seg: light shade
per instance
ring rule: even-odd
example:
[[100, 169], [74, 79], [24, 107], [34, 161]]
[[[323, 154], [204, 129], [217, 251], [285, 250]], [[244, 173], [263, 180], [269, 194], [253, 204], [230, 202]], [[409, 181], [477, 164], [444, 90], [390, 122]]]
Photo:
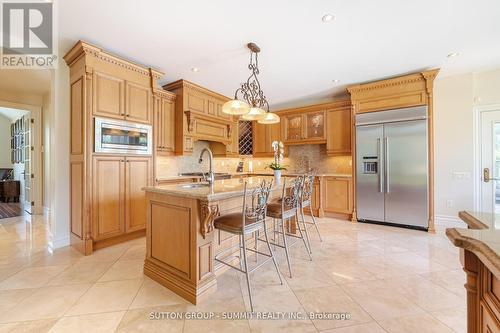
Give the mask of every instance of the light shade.
[[263, 124], [272, 124], [279, 123], [280, 121], [280, 117], [276, 114], [271, 112], [267, 112], [265, 117], [263, 119], [259, 120], [258, 119], [258, 123]]
[[241, 117], [244, 120], [252, 121], [256, 120], [260, 120], [264, 118], [266, 115], [266, 111], [260, 108], [256, 107], [252, 107], [249, 112]]
[[240, 115], [247, 114], [250, 110], [250, 106], [246, 103], [242, 101], [238, 100], [231, 100], [223, 104], [222, 111], [222, 112], [227, 114], [234, 115]]

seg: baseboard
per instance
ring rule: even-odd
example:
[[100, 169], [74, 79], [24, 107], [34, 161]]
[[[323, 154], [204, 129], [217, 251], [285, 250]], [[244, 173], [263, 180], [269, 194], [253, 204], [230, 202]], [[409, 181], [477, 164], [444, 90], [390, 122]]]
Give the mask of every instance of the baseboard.
[[50, 213], [50, 208], [45, 206], [43, 208], [43, 215], [45, 219], [49, 219]]
[[435, 215], [434, 220], [436, 226], [449, 227], [462, 227], [466, 228], [467, 226], [461, 219], [455, 216], [441, 215]]
[[70, 245], [70, 239], [69, 234], [68, 236], [62, 237], [58, 239], [51, 239], [50, 243], [50, 247], [53, 249], [56, 249], [68, 246]]

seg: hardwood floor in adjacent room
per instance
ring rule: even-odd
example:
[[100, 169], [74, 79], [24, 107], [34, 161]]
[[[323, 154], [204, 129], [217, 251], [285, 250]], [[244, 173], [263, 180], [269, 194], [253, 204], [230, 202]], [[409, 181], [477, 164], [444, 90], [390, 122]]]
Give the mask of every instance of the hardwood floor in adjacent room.
[[19, 203], [8, 203], [0, 202], [0, 219], [8, 218], [12, 217], [21, 216], [22, 214], [22, 209]]
[[[314, 312], [328, 313], [350, 313], [350, 320], [326, 320], [302, 318], [298, 320], [282, 320], [242, 319], [238, 320], [150, 319], [151, 314], [195, 312], [249, 312], [248, 294], [244, 277], [231, 269], [217, 274], [219, 288], [196, 307], [142, 274], [145, 252], [145, 238], [138, 239], [99, 250], [87, 258], [69, 247], [52, 251], [48, 250], [49, 232], [46, 221], [41, 216], [6, 218], [0, 222], [0, 332], [24, 331], [45, 332], [259, 332], [321, 332], [336, 333], [359, 332], [466, 332], [466, 312], [465, 275], [460, 267], [457, 248], [453, 247], [441, 230], [434, 234], [411, 230], [342, 221], [329, 218], [318, 219], [324, 241], [320, 242], [312, 228], [310, 234], [313, 245], [313, 261], [309, 261], [300, 243], [291, 249], [293, 278], [288, 278], [286, 261], [282, 250], [276, 250], [284, 280], [281, 286], [271, 263], [251, 275], [255, 311], [307, 313]], [[253, 256], [248, 263], [255, 264]]]

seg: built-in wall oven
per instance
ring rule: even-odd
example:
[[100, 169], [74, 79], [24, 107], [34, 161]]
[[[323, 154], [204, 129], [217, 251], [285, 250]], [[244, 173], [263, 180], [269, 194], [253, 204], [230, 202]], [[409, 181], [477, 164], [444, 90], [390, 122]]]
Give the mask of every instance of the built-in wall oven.
[[95, 117], [95, 141], [94, 148], [96, 153], [139, 154], [148, 155], [152, 154], [152, 145], [153, 141], [152, 134], [152, 126], [144, 124], [130, 122], [126, 121]]

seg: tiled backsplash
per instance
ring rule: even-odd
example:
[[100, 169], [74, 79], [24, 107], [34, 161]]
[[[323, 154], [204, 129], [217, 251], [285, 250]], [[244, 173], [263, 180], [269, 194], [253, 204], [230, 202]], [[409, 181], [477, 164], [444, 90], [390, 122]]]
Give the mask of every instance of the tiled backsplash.
[[[318, 173], [350, 173], [352, 168], [351, 156], [346, 156], [330, 157], [326, 155], [326, 149], [325, 145], [298, 145], [296, 146], [289, 146], [289, 156], [285, 158], [284, 163], [289, 171], [294, 172], [301, 172], [312, 168], [316, 169]], [[205, 158], [204, 162], [200, 165], [198, 159], [202, 149], [209, 146], [208, 142], [199, 141], [195, 143], [193, 152], [191, 156], [169, 157], [163, 157], [159, 156], [157, 159], [157, 178], [159, 179], [184, 173], [206, 171], [208, 170], [208, 160]], [[223, 172], [234, 173], [240, 161], [244, 160], [244, 171], [249, 172], [249, 162], [252, 161], [253, 169], [254, 172], [265, 171], [271, 171], [266, 167], [272, 162], [272, 158], [215, 158], [214, 163], [214, 168], [216, 172]]]

